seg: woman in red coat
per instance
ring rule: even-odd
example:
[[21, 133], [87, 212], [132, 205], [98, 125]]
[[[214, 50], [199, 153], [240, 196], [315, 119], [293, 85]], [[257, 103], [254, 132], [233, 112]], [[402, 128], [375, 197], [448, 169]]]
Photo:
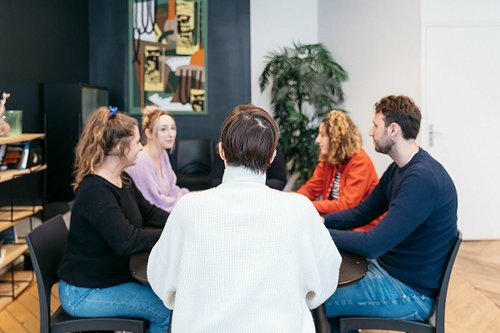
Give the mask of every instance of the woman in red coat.
[[[320, 125], [316, 141], [319, 146], [319, 161], [312, 176], [297, 192], [304, 195], [310, 199], [320, 214], [326, 214], [353, 207], [358, 204], [369, 195], [378, 182], [378, 177], [371, 159], [362, 148], [362, 140], [359, 130], [350, 117], [343, 112], [334, 110], [325, 117]], [[380, 220], [378, 219], [365, 226], [353, 229], [357, 231], [365, 231], [370, 229]]]

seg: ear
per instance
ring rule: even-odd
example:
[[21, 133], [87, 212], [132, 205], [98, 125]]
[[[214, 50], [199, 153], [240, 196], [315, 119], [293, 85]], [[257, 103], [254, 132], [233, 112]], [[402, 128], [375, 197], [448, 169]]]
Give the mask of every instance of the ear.
[[271, 165], [274, 160], [277, 154], [276, 148], [273, 152], [271, 157], [269, 161], [269, 165], [270, 163]]
[[123, 142], [118, 142], [110, 151], [110, 155], [114, 155], [119, 156], [123, 146]]
[[400, 126], [396, 123], [392, 122], [388, 127], [388, 133], [390, 137], [394, 137], [398, 136], [401, 132], [401, 130]]
[[224, 148], [223, 150], [222, 145], [220, 141], [217, 146], [220, 158], [224, 161], [225, 166], [227, 166], [227, 161], [225, 155]]

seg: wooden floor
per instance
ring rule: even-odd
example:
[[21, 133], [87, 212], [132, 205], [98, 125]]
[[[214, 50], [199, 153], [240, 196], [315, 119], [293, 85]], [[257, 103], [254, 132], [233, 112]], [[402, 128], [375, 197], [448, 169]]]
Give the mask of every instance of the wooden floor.
[[[446, 315], [446, 333], [496, 333], [500, 332], [500, 241], [464, 241], [461, 246], [452, 275], [448, 295]], [[0, 312], [0, 333], [39, 333], [39, 316], [38, 299], [36, 285], [32, 284], [17, 300], [6, 305]], [[52, 301], [54, 308], [59, 305], [56, 288], [54, 289]], [[381, 331], [369, 331], [373, 333]]]

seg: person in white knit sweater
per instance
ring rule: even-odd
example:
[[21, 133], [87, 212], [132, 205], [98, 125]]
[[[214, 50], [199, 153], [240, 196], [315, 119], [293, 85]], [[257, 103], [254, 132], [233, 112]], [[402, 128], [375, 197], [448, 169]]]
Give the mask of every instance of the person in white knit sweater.
[[205, 191], [188, 193], [179, 200], [171, 213], [161, 236], [150, 254], [147, 271], [148, 279], [152, 288], [168, 308], [173, 310], [172, 332], [220, 332], [315, 332], [311, 310], [320, 305], [336, 290], [341, 260], [340, 254], [310, 200], [300, 194], [280, 192], [265, 186], [266, 172], [274, 157], [278, 139], [278, 128], [273, 118], [264, 109], [248, 104], [237, 106], [225, 120], [221, 129], [219, 151], [226, 165], [222, 185]]

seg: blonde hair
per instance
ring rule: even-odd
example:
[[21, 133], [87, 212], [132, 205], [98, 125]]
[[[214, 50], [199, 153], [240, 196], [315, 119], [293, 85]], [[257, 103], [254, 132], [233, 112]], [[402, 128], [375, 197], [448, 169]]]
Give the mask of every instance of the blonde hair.
[[85, 124], [75, 149], [75, 169], [74, 173], [75, 179], [72, 185], [75, 192], [86, 175], [95, 173], [96, 169], [101, 166], [106, 156], [111, 155], [111, 151], [116, 147], [118, 148], [116, 154], [118, 157], [123, 158], [128, 150], [128, 145], [120, 145], [120, 143], [129, 143], [134, 134], [134, 130], [138, 125], [137, 120], [129, 116], [122, 113], [111, 113], [109, 108], [104, 106], [99, 108], [90, 115]]
[[[172, 114], [159, 108], [156, 106], [146, 106], [142, 111], [142, 127], [145, 134], [147, 128], [152, 136], [156, 131], [155, 126], [162, 115], [166, 115], [172, 118], [175, 124], [175, 119]], [[147, 136], [145, 136], [145, 143], [147, 143]]]
[[327, 154], [320, 154], [319, 160], [324, 161], [339, 166], [346, 164], [360, 149], [362, 146], [362, 139], [359, 130], [350, 117], [341, 111], [333, 110], [323, 119], [322, 123], [325, 127], [325, 131], [329, 138], [329, 150]]

